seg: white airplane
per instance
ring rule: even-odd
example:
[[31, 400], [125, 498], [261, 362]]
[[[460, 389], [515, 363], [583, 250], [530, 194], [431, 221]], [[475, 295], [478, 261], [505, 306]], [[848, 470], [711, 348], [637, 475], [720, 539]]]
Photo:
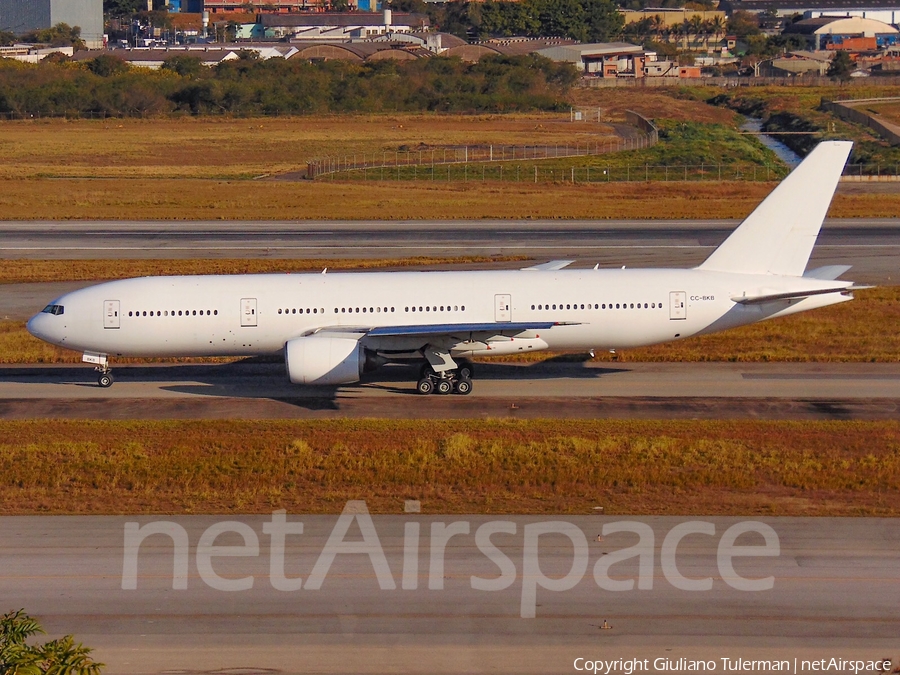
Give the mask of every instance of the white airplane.
[[803, 273], [853, 143], [823, 141], [698, 268], [690, 269], [563, 269], [572, 261], [556, 261], [516, 271], [400, 272], [141, 277], [100, 284], [60, 296], [27, 323], [30, 334], [50, 343], [83, 352], [83, 360], [96, 366], [100, 387], [112, 385], [109, 357], [249, 356], [283, 352], [290, 381], [298, 384], [337, 385], [359, 381], [362, 374], [388, 362], [424, 360], [416, 391], [423, 394], [471, 393], [472, 357], [515, 354], [544, 350], [623, 349], [655, 344], [719, 331], [851, 300], [854, 283], [836, 279], [850, 268], [839, 264]]

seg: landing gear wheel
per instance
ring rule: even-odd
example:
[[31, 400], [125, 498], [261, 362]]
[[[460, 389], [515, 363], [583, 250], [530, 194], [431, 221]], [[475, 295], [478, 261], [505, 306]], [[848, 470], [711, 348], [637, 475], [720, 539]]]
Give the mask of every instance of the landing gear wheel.
[[471, 379], [467, 378], [460, 378], [456, 383], [455, 389], [457, 394], [463, 395], [467, 395], [471, 393], [472, 389], [472, 383]]
[[107, 373], [101, 373], [98, 377], [98, 385], [102, 388], [106, 388], [110, 387], [113, 383], [113, 378], [111, 374]]
[[437, 382], [436, 388], [436, 393], [442, 395], [450, 394], [453, 389], [453, 383], [448, 379], [442, 379]]
[[420, 374], [420, 379], [422, 379], [435, 375], [435, 372], [432, 367], [429, 363], [426, 363], [421, 366], [419, 374]]
[[457, 372], [459, 379], [466, 379], [471, 380], [474, 374], [474, 367], [472, 363], [468, 361], [461, 361], [458, 368]]
[[418, 394], [425, 395], [431, 394], [434, 391], [435, 387], [433, 382], [429, 377], [424, 377], [418, 381], [416, 389]]

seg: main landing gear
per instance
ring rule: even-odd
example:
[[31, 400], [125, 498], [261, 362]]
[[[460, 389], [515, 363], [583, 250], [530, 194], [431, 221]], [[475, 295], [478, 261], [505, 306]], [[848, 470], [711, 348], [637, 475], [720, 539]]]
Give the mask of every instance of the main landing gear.
[[461, 361], [457, 368], [436, 372], [430, 363], [423, 365], [420, 373], [420, 377], [416, 387], [417, 393], [424, 395], [435, 393], [441, 395], [446, 395], [453, 393], [464, 395], [470, 394], [472, 390], [472, 377], [474, 370], [471, 362]]

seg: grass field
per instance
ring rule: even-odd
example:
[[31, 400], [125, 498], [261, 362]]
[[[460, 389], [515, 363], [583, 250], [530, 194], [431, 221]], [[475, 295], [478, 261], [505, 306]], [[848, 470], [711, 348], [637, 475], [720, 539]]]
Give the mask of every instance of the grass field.
[[[851, 159], [852, 163], [879, 164], [884, 167], [900, 165], [900, 149], [892, 147], [872, 130], [864, 126], [847, 122], [828, 112], [819, 109], [822, 99], [831, 100], [893, 97], [900, 96], [900, 87], [854, 83], [853, 86], [836, 85], [823, 87], [782, 87], [778, 86], [754, 87], [741, 92], [730, 91], [727, 95], [732, 105], [758, 117], [765, 118], [774, 113], [785, 113], [797, 120], [801, 120], [824, 132], [821, 137], [855, 141], [854, 151]], [[698, 101], [706, 101], [723, 94], [722, 88], [706, 87], [682, 88], [676, 95], [694, 98]], [[808, 144], [808, 139], [797, 137], [797, 143]], [[791, 144], [792, 140], [788, 137], [785, 142]]]
[[[712, 361], [753, 362], [779, 361], [800, 362], [895, 362], [900, 360], [900, 287], [886, 287], [858, 292], [857, 299], [851, 302], [789, 317], [765, 322], [721, 333], [650, 347], [620, 351], [615, 355], [599, 351], [594, 360], [690, 362]], [[0, 321], [0, 363], [80, 363], [82, 354], [46, 344], [29, 335], [21, 321]], [[526, 360], [532, 361], [555, 357], [553, 353], [541, 352], [528, 355]], [[141, 360], [123, 359], [116, 362], [135, 363]]]
[[307, 161], [316, 157], [389, 152], [410, 148], [475, 144], [555, 144], [595, 142], [611, 138], [612, 128], [603, 124], [568, 124], [568, 114], [477, 115], [445, 115], [431, 114], [319, 116], [288, 118], [220, 119], [205, 118], [94, 120], [51, 120], [0, 123], [0, 179], [68, 178], [243, 179], [304, 169]]
[[118, 422], [38, 420], [0, 423], [0, 511], [3, 515], [46, 513], [263, 513], [282, 508], [297, 512], [336, 513], [347, 499], [365, 499], [375, 513], [400, 513], [404, 499], [420, 499], [425, 513], [591, 513], [594, 506], [602, 506], [607, 514], [900, 516], [900, 426], [897, 422], [621, 421], [546, 420], [384, 421], [372, 420], [295, 422], [291, 421]]
[[[608, 138], [612, 128], [606, 124], [568, 122], [568, 114], [465, 115], [391, 114], [252, 119], [50, 120], [0, 123], [0, 220], [66, 219], [167, 219], [325, 219], [632, 218], [736, 218], [747, 214], [771, 188], [771, 184], [720, 183], [710, 184], [602, 184], [479, 182], [365, 181], [280, 182], [250, 179], [304, 170], [308, 159], [325, 156], [391, 152], [466, 144], [569, 144]], [[557, 162], [553, 166], [625, 164], [690, 164], [737, 161], [771, 164], [772, 158], [752, 139], [734, 134], [740, 118], [733, 110], [704, 102], [720, 91], [712, 89], [633, 90], [575, 89], [572, 105], [585, 110], [601, 109], [604, 120], [621, 121], [625, 110], [633, 109], [660, 122], [666, 137], [657, 147], [598, 158]], [[900, 194], [839, 194], [830, 212], [833, 217], [891, 217], [900, 211]], [[820, 97], [838, 94], [838, 88], [754, 88], [752, 94], [772, 105], [813, 115], [831, 117], [814, 110]], [[854, 86], [855, 95], [868, 92]]]
[[900, 100], [895, 102], [863, 106], [859, 108], [862, 112], [870, 113], [875, 112], [882, 116], [883, 120], [894, 125], [900, 125]]
[[[62, 179], [0, 182], [0, 220], [65, 220], [70, 219], [127, 220], [273, 220], [296, 219], [350, 220], [461, 219], [692, 219], [745, 217], [774, 188], [774, 183], [651, 183], [576, 184], [393, 182], [281, 182], [147, 179]], [[895, 217], [900, 211], [900, 194], [838, 194], [828, 214], [832, 217]]]
[[452, 266], [529, 260], [528, 256], [517, 256], [415, 257], [383, 259], [166, 259], [52, 260], [22, 259], [4, 260], [0, 267], [0, 284], [75, 281], [105, 281], [143, 276], [217, 274], [254, 274], [319, 272], [326, 267], [330, 270], [360, 270], [436, 266]]

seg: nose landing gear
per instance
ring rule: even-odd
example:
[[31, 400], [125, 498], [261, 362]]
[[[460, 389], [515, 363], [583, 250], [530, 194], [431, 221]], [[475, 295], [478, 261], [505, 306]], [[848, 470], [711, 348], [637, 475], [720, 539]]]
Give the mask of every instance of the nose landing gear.
[[102, 388], [107, 388], [111, 386], [114, 381], [108, 361], [107, 355], [90, 352], [85, 352], [82, 358], [82, 362], [91, 363], [95, 365], [94, 370], [99, 373], [97, 379], [98, 385]]

